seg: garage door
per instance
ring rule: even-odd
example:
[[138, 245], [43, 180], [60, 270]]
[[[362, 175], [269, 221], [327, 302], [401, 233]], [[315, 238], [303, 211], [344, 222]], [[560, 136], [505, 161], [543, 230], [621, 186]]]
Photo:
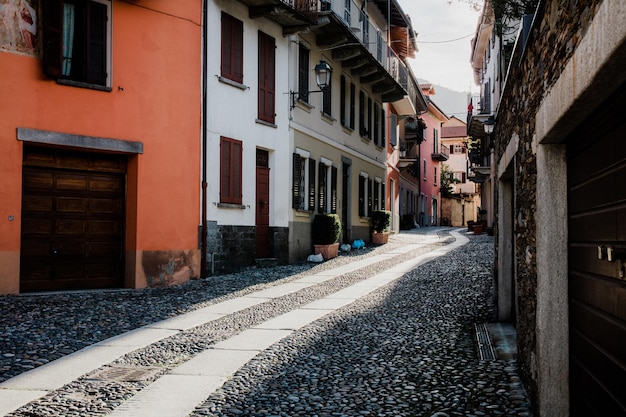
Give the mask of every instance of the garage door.
[[75, 152], [49, 148], [24, 147], [23, 182], [20, 291], [38, 291], [122, 287], [123, 276], [125, 189], [126, 159], [121, 155], [95, 154]]
[[583, 124], [568, 143], [569, 233], [570, 346], [571, 414], [577, 416], [626, 416], [626, 283], [624, 279], [626, 254], [626, 124], [623, 115], [626, 104], [626, 90], [623, 86], [619, 92], [601, 107], [601, 111]]

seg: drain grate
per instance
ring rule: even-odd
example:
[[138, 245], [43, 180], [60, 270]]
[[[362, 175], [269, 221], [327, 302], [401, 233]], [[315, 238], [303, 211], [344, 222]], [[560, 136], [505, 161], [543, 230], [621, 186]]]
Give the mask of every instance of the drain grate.
[[113, 367], [108, 367], [96, 371], [85, 378], [87, 379], [105, 381], [128, 382], [133, 382], [146, 381], [154, 378], [163, 368], [137, 367], [127, 367], [115, 366]]
[[496, 355], [485, 323], [476, 323], [474, 326], [475, 330], [479, 356], [480, 360], [496, 360]]

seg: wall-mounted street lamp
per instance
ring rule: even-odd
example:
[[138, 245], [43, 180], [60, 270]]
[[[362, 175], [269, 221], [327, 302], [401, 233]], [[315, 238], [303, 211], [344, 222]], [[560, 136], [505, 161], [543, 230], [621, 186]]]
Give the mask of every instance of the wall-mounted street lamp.
[[493, 132], [495, 123], [492, 117], [489, 117], [488, 120], [485, 121], [483, 125], [485, 133], [489, 135], [491, 135]]
[[316, 83], [319, 89], [320, 90], [301, 92], [303, 91], [290, 91], [291, 103], [291, 110], [295, 107], [296, 97], [297, 95], [315, 93], [324, 92], [330, 84], [331, 77], [332, 73], [332, 69], [329, 64], [322, 59], [314, 68], [316, 79]]
[[484, 123], [483, 125], [485, 133], [487, 134], [488, 142], [489, 149], [494, 149], [494, 146], [495, 147], [493, 142], [492, 135], [494, 128], [495, 123], [494, 118], [490, 116]]

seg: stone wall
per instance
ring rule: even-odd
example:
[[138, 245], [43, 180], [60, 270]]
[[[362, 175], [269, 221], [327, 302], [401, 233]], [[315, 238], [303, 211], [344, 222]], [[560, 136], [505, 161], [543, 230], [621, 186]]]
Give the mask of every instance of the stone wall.
[[[256, 258], [256, 237], [255, 226], [218, 225], [216, 221], [209, 221], [208, 225], [207, 242], [207, 275], [235, 272], [245, 268], [254, 266]], [[275, 258], [278, 263], [288, 263], [288, 228], [270, 227], [270, 257]]]
[[[526, 45], [526, 49], [522, 51], [522, 42], [518, 40], [511, 62], [496, 119], [495, 136], [495, 160], [500, 161], [506, 158], [505, 152], [514, 138], [519, 138], [519, 144], [512, 162], [514, 170], [514, 248], [516, 256], [514, 263], [516, 282], [516, 318], [518, 341], [518, 360], [522, 376], [536, 411], [538, 398], [537, 375], [537, 349], [536, 342], [537, 298], [536, 223], [537, 201], [536, 195], [537, 173], [536, 143], [534, 143], [536, 115], [542, 101], [556, 81], [584, 35], [602, 0], [550, 0], [541, 2]], [[499, 191], [496, 184], [495, 196], [499, 199]]]

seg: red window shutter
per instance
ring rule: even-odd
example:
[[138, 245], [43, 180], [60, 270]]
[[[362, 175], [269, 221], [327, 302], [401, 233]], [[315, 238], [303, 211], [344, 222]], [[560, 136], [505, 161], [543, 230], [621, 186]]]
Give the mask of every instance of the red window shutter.
[[220, 202], [229, 202], [230, 198], [230, 159], [231, 151], [230, 142], [226, 139], [222, 137], [220, 145]]
[[259, 31], [258, 43], [259, 51], [258, 73], [259, 78], [258, 97], [258, 118], [273, 124], [275, 120], [275, 39]]
[[220, 202], [225, 203], [242, 204], [242, 142], [240, 141], [224, 137], [222, 136], [220, 146]]
[[242, 204], [242, 143], [239, 141], [233, 141], [231, 153], [232, 169], [231, 194], [235, 204]]
[[240, 83], [243, 83], [243, 22], [225, 13], [222, 13], [221, 42], [221, 75], [224, 77]]

